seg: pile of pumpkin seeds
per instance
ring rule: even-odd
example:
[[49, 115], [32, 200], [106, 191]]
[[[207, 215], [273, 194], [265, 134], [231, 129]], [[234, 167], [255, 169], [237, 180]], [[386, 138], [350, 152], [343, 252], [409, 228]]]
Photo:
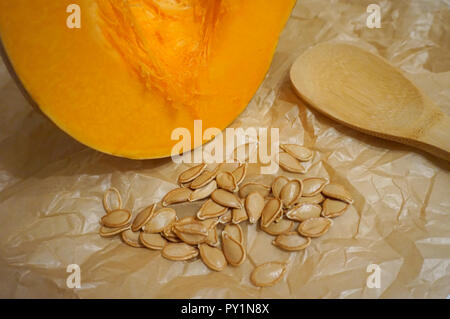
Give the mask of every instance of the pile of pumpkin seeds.
[[[239, 223], [259, 224], [259, 229], [274, 237], [272, 244], [280, 249], [293, 252], [303, 250], [309, 246], [312, 238], [320, 237], [327, 232], [332, 224], [331, 219], [342, 215], [353, 202], [351, 195], [342, 185], [330, 183], [327, 179], [319, 177], [300, 179], [283, 176], [276, 177], [270, 186], [253, 182], [242, 184], [247, 174], [248, 163], [242, 163], [232, 171], [221, 171], [221, 165], [210, 171], [205, 163], [190, 168], [180, 174], [178, 178], [179, 187], [172, 190], [163, 197], [160, 203], [155, 203], [141, 210], [132, 221], [132, 213], [123, 208], [120, 193], [113, 187], [104, 194], [103, 204], [107, 214], [101, 218], [100, 236], [110, 237], [120, 234], [124, 242], [133, 247], [143, 247], [154, 250], [160, 250], [163, 257], [175, 261], [187, 261], [199, 256], [206, 266], [215, 271], [222, 271], [227, 265], [240, 266], [246, 260], [246, 248], [243, 231]], [[282, 144], [279, 156], [279, 165], [283, 170], [293, 173], [304, 174], [306, 170], [301, 163], [312, 160], [313, 152], [307, 148], [296, 144]], [[260, 287], [272, 286], [281, 279], [286, 271], [286, 263], [273, 261], [258, 266], [253, 271], [250, 278], [253, 284]], [[182, 218], [178, 218], [176, 210], [172, 206], [181, 203], [200, 201], [205, 201], [195, 215]], [[117, 206], [114, 210], [109, 205], [112, 193], [117, 197]]]

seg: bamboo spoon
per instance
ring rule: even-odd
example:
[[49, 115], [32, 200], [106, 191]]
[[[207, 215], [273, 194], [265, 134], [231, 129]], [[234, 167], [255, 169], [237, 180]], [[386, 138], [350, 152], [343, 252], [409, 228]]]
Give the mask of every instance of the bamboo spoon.
[[325, 43], [314, 47], [308, 50], [296, 60], [291, 69], [290, 74], [291, 81], [298, 95], [316, 109], [341, 123], [363, 132], [416, 147], [446, 160], [450, 161], [450, 118], [443, 113], [437, 106], [397, 69], [382, 58], [357, 47], [346, 44]]

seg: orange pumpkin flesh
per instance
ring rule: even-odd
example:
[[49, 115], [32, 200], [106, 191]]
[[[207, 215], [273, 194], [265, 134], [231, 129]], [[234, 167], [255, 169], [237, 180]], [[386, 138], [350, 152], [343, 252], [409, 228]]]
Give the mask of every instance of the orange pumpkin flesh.
[[170, 140], [174, 128], [183, 127], [193, 131], [194, 119], [203, 120], [203, 128], [216, 127], [222, 130], [240, 114], [255, 93], [269, 68], [279, 35], [294, 5], [295, 0], [76, 0], [81, 9], [81, 29], [71, 29], [66, 26], [67, 8], [73, 0], [0, 0], [0, 37], [13, 67], [25, 88], [42, 111], [63, 130], [79, 141], [93, 148], [106, 153], [129, 158], [143, 159], [169, 156], [176, 141]]

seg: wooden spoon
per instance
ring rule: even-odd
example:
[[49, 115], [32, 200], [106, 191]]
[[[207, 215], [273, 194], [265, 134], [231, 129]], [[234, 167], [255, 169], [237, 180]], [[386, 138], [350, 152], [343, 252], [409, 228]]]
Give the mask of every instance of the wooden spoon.
[[293, 85], [297, 93], [314, 108], [337, 121], [363, 132], [416, 147], [446, 160], [450, 161], [450, 118], [442, 112], [439, 108], [396, 68], [380, 57], [357, 47], [346, 44], [327, 43], [316, 46], [308, 50], [296, 60], [291, 69], [290, 76]]

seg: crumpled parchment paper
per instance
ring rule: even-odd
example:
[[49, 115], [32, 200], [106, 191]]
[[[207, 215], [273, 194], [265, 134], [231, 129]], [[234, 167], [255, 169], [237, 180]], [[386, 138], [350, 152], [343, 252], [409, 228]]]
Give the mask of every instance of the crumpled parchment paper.
[[[210, 271], [198, 260], [191, 262], [174, 262], [163, 259], [159, 252], [128, 247], [119, 238], [105, 239], [98, 236], [99, 220], [104, 213], [101, 202], [103, 193], [112, 185], [120, 190], [126, 207], [135, 211], [162, 198], [174, 186], [177, 175], [187, 166], [174, 164], [170, 159], [138, 161], [112, 157], [84, 147], [58, 129], [28, 104], [11, 79], [4, 65], [0, 65], [0, 297], [89, 298], [112, 297], [167, 298], [446, 298], [450, 293], [450, 181], [449, 164], [415, 149], [362, 134], [338, 124], [309, 109], [294, 94], [288, 79], [288, 71], [295, 58], [311, 45], [327, 41], [345, 41], [359, 45], [383, 56], [400, 68], [450, 116], [450, 7], [445, 0], [377, 1], [382, 9], [382, 29], [368, 29], [366, 8], [372, 1], [299, 0], [282, 35], [270, 72], [245, 112], [233, 123], [232, 127], [280, 127], [281, 142], [296, 142], [311, 147], [316, 153], [306, 176], [323, 176], [344, 184], [354, 195], [355, 203], [344, 215], [334, 220], [334, 225], [326, 235], [313, 241], [305, 252], [286, 253], [272, 246], [270, 237], [252, 227], [244, 226], [249, 257], [242, 266], [218, 273]], [[248, 279], [254, 266], [270, 260], [283, 260], [289, 263], [286, 277], [273, 288], [255, 288]], [[81, 288], [69, 289], [66, 285], [69, 264], [79, 264], [81, 271]], [[381, 271], [381, 288], [368, 288], [366, 284], [369, 264], [377, 264]], [[194, 214], [195, 208], [182, 208], [182, 214]], [[269, 183], [273, 177], [260, 177]]]

